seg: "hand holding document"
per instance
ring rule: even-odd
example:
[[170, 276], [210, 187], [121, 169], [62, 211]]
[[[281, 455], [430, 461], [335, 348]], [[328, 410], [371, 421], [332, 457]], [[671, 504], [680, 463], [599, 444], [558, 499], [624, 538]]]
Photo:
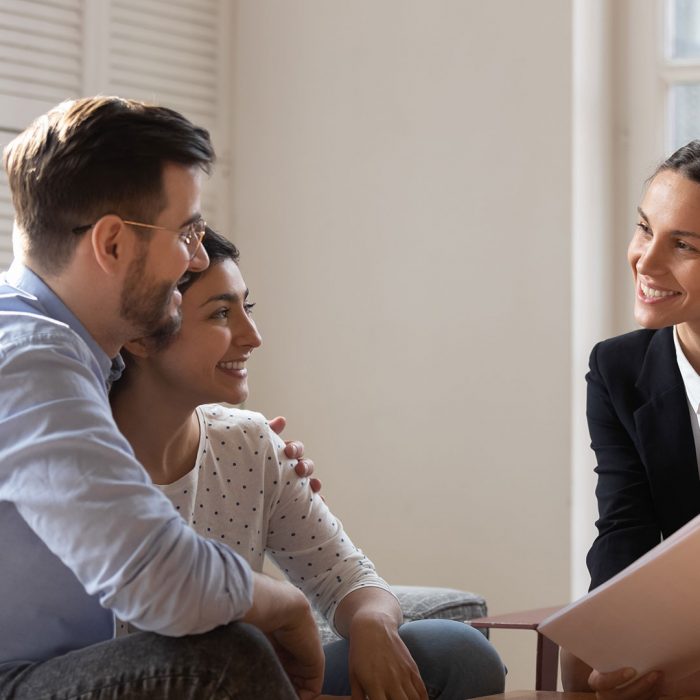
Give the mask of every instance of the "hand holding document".
[[575, 655], [598, 671], [606, 672], [628, 667], [634, 668], [640, 675], [653, 670], [662, 670], [667, 687], [700, 670], [700, 515], [652, 550], [614, 577], [590, 593], [547, 618], [538, 627], [538, 631]]

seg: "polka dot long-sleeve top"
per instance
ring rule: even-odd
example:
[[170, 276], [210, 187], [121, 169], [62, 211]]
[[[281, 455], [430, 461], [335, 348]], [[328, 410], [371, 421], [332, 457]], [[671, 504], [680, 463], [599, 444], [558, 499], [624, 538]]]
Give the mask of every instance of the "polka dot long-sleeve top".
[[301, 589], [332, 626], [336, 607], [343, 598], [352, 591], [365, 586], [374, 586], [390, 591], [388, 584], [376, 574], [373, 564], [349, 539], [340, 522], [329, 510], [320, 496], [312, 494], [307, 479], [300, 479], [294, 471], [295, 460], [288, 460], [283, 453], [284, 445], [261, 414], [212, 404], [199, 407], [197, 413], [200, 424], [200, 443], [194, 468], [176, 482], [160, 487], [183, 517], [200, 535], [226, 543], [247, 559], [253, 570], [261, 572], [265, 553], [268, 552], [288, 578]]

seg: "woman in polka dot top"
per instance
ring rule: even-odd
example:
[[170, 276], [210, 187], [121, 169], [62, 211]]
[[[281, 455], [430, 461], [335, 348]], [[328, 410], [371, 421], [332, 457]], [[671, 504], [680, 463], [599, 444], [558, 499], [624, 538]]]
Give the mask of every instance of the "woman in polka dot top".
[[262, 340], [251, 317], [252, 304], [237, 264], [238, 252], [229, 241], [209, 230], [203, 242], [212, 263], [206, 272], [192, 274], [182, 286], [182, 329], [170, 342], [157, 338], [135, 340], [126, 346], [127, 371], [112, 391], [112, 406], [117, 423], [151, 477], [175, 505], [183, 518], [200, 534], [228, 544], [248, 560], [253, 570], [261, 572], [265, 553], [270, 555], [293, 583], [299, 587], [344, 640], [327, 645], [324, 693], [393, 698], [459, 698], [502, 692], [504, 669], [495, 651], [481, 634], [464, 624], [441, 620], [409, 623], [400, 628], [402, 617], [398, 602], [372, 564], [351, 541], [323, 501], [294, 470], [295, 462], [284, 457], [284, 446], [262, 415], [218, 404], [241, 404], [248, 396], [246, 361]]

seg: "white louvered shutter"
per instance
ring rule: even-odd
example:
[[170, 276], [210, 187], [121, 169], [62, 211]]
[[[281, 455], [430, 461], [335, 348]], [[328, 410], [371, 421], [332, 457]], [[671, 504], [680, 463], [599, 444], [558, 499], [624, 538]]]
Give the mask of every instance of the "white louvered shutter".
[[[231, 53], [227, 39], [232, 33], [232, 8], [230, 0], [0, 0], [0, 133], [3, 144], [35, 118], [62, 100], [87, 94], [112, 94], [159, 103], [174, 108], [211, 132], [218, 158], [213, 177], [205, 186], [202, 210], [209, 223], [228, 234], [229, 213], [228, 209], [230, 94], [228, 67]], [[7, 252], [11, 249], [7, 187], [3, 174], [0, 178], [0, 267], [6, 264]]]
[[[82, 88], [82, 0], [0, 0], [0, 146], [2, 147], [35, 118], [63, 99], [78, 96]], [[13, 215], [4, 169], [0, 175], [0, 269], [6, 269], [11, 259], [11, 235]]]
[[229, 22], [230, 0], [111, 0], [109, 23], [109, 52], [107, 67], [109, 87], [116, 94], [169, 106], [181, 112], [196, 124], [209, 130], [219, 157], [212, 179], [205, 184], [202, 208], [207, 221], [216, 228], [226, 228], [228, 218], [225, 206], [227, 198], [224, 194], [229, 172], [227, 150], [228, 78], [225, 58], [228, 54], [225, 38], [231, 32], [222, 30]]
[[0, 98], [3, 108], [0, 117], [0, 127], [24, 128], [29, 121], [64, 99], [80, 95], [82, 88], [83, 32], [81, 0], [0, 0]]

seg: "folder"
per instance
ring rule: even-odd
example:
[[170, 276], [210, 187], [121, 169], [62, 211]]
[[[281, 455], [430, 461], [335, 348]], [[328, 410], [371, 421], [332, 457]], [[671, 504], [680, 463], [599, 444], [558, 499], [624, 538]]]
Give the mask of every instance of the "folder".
[[614, 577], [591, 592], [545, 619], [538, 627], [538, 631], [602, 673], [630, 666], [641, 675], [652, 670], [664, 671], [666, 686], [700, 670], [700, 515], [683, 527]]

